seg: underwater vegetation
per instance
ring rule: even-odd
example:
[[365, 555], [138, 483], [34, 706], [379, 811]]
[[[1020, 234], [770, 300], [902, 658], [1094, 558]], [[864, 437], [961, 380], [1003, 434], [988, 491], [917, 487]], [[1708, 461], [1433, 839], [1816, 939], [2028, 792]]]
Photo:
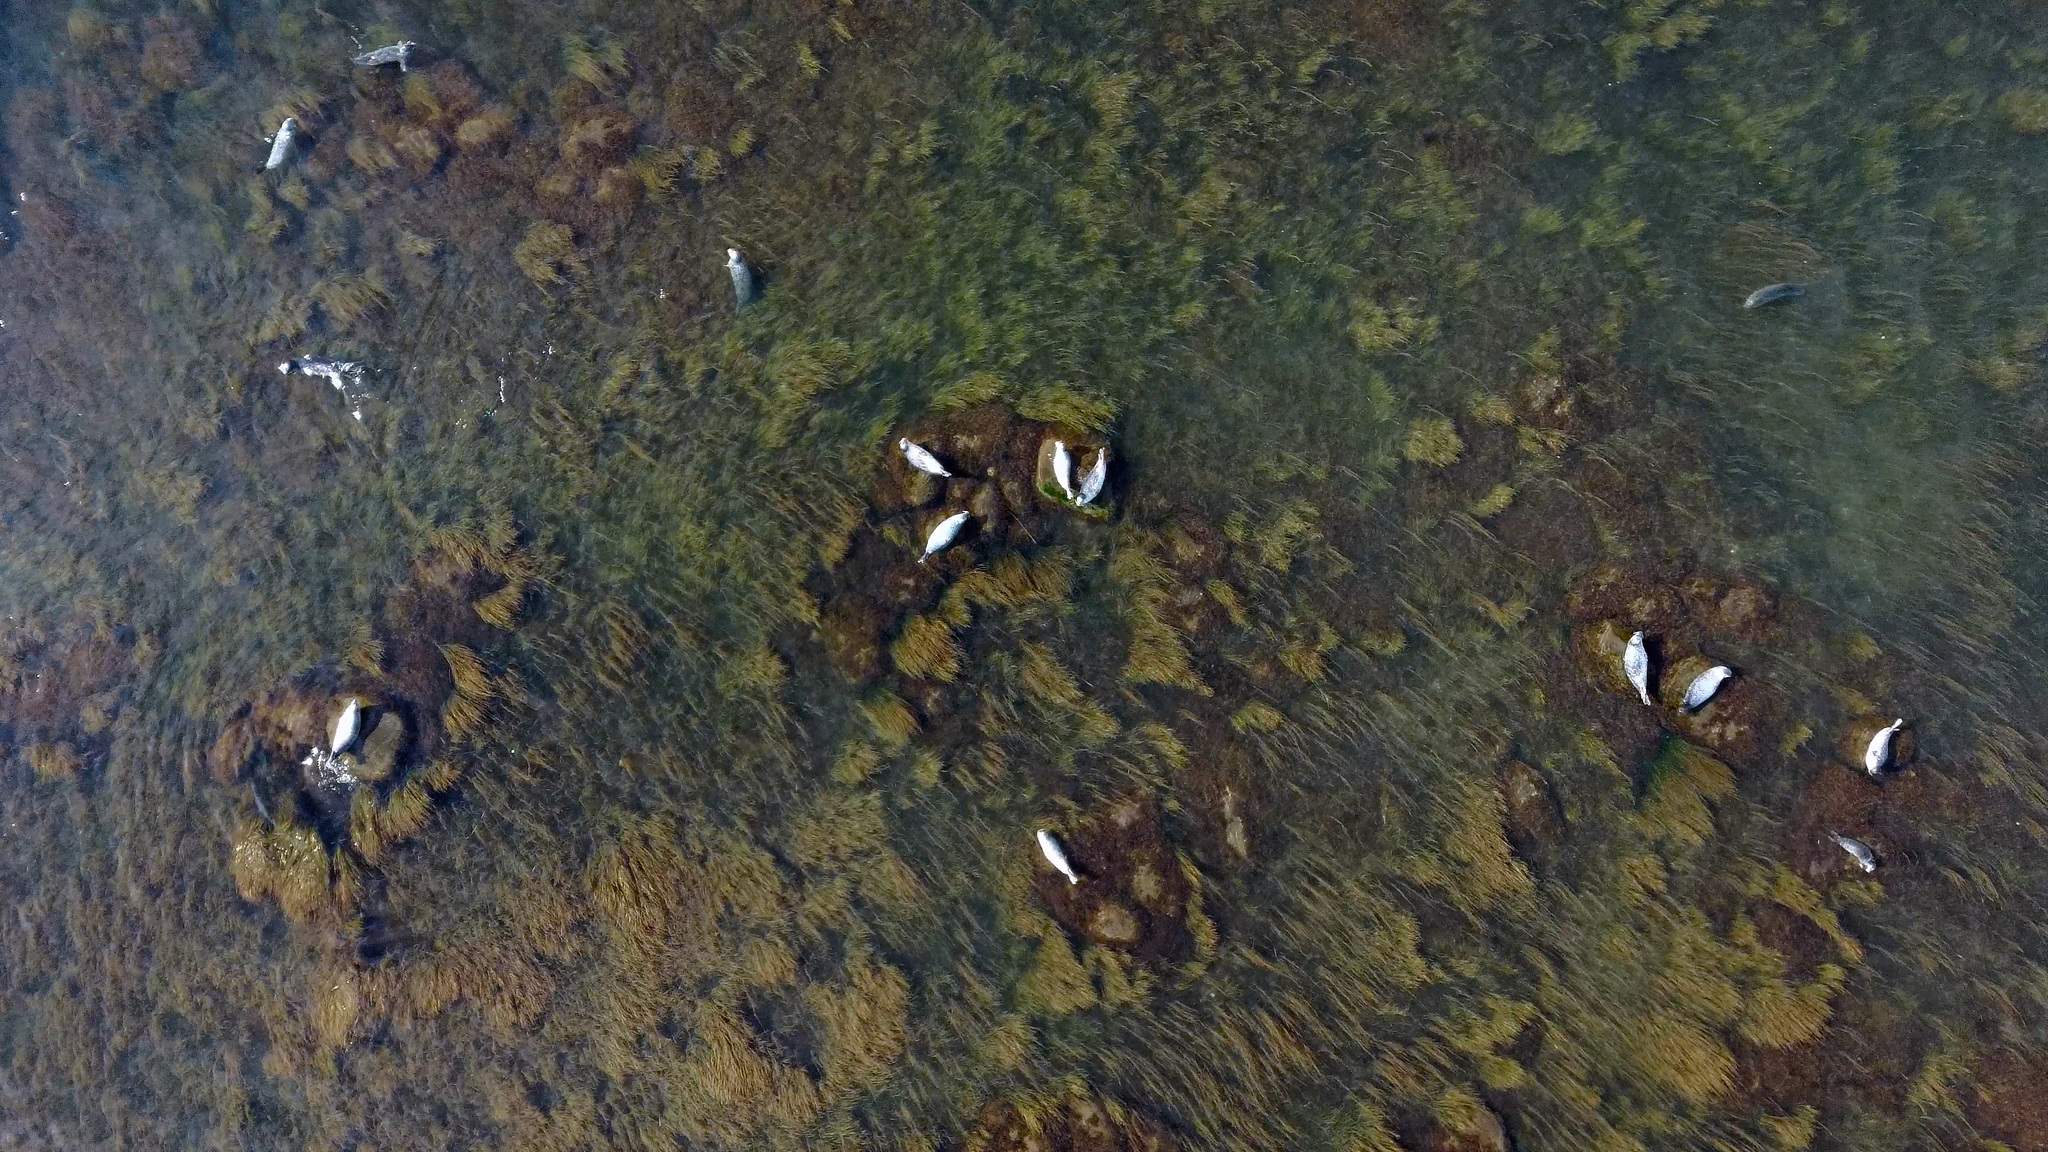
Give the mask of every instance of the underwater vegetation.
[[[1256, 6], [1059, 4], [152, 5], [110, 1], [14, 13], [1, 35], [9, 245], [0, 260], [0, 1038], [0, 1143], [23, 1147], [1495, 1150], [2043, 1147], [2045, 738], [2037, 721], [2046, 288], [2038, 269], [2044, 33], [2024, 13], [1675, 2]], [[274, 369], [302, 355], [364, 363], [360, 419], [324, 383]], [[290, 168], [259, 175], [265, 138], [289, 114], [306, 133]], [[1067, 496], [1052, 445], [1108, 476], [1094, 501]], [[1651, 642], [1651, 705], [1620, 676], [1632, 632]], [[353, 53], [417, 39], [408, 69], [352, 67]], [[754, 263], [759, 300], [733, 308], [725, 250]], [[1861, 764], [1872, 733], [1907, 717], [1881, 779]], [[354, 699], [362, 735], [327, 757], [333, 717]], [[1697, 673], [1735, 669], [1704, 707], [1679, 706]], [[1769, 283], [1808, 286], [1769, 310], [1740, 305]], [[1883, 863], [1865, 874], [1829, 836], [1870, 843]], [[932, 526], [964, 511], [967, 528], [923, 559]], [[1036, 830], [1055, 834], [1080, 882], [1039, 855]], [[902, 439], [928, 448], [953, 476], [911, 468]]]

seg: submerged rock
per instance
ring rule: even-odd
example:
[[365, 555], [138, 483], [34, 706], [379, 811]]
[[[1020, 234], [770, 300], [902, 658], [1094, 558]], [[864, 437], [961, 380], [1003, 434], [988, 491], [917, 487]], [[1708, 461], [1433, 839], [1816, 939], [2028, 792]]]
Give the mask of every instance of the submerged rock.
[[[983, 404], [914, 422], [893, 432], [869, 501], [877, 512], [891, 514], [914, 509], [951, 511], [963, 507], [973, 512], [976, 535], [995, 544], [1041, 544], [1056, 528], [1057, 520], [1049, 514], [1054, 508], [1071, 513], [1076, 507], [1065, 499], [1041, 459], [1053, 439], [1088, 445], [1075, 461], [1092, 461], [1098, 449], [1093, 440], [1062, 426], [1027, 420], [997, 404]], [[907, 443], [938, 463], [949, 475], [936, 475], [904, 448]], [[915, 532], [921, 538], [928, 527], [921, 518]], [[1047, 484], [1051, 492], [1032, 493]]]
[[1713, 620], [1719, 626], [1737, 634], [1751, 635], [1775, 616], [1777, 608], [1774, 597], [1762, 586], [1750, 581], [1736, 581], [1718, 600]]
[[1507, 830], [1511, 838], [1523, 845], [1546, 845], [1555, 841], [1563, 829], [1556, 800], [1546, 780], [1531, 766], [1519, 760], [1507, 762], [1501, 773], [1501, 789]]
[[237, 779], [259, 744], [255, 720], [246, 714], [225, 725], [207, 752], [207, 761], [214, 780], [227, 785]]
[[966, 497], [967, 509], [985, 534], [993, 534], [993, 527], [1001, 522], [1003, 500], [1000, 492], [994, 484], [977, 484]]
[[347, 696], [338, 698], [328, 694], [289, 688], [273, 692], [254, 705], [251, 715], [258, 737], [269, 751], [280, 757], [292, 756], [298, 746], [325, 746], [330, 738], [329, 720], [346, 702]]
[[367, 782], [376, 782], [388, 779], [396, 768], [398, 754], [405, 740], [406, 731], [403, 719], [395, 711], [386, 711], [363, 744], [360, 766], [356, 772], [357, 778]]
[[938, 479], [925, 473], [915, 473], [903, 487], [903, 503], [909, 507], [924, 507], [947, 493], [947, 486]]
[[1566, 599], [1566, 613], [1573, 619], [1588, 623], [1618, 619], [1630, 622], [1620, 634], [1625, 642], [1630, 630], [1639, 628], [1651, 635], [1664, 636], [1681, 620], [1682, 606], [1665, 573], [1640, 570], [1611, 563], [1597, 565], [1575, 584]]
[[23, 757], [39, 779], [50, 781], [66, 779], [77, 774], [84, 766], [84, 760], [69, 742], [60, 742], [53, 744], [35, 744], [23, 749]]
[[1068, 931], [1095, 944], [1129, 953], [1141, 960], [1179, 962], [1194, 952], [1200, 903], [1188, 865], [1166, 840], [1155, 802], [1126, 797], [1061, 835], [1057, 844], [1082, 882], [1076, 886], [1052, 868], [1039, 868], [1033, 885], [1046, 909]]
[[2048, 1099], [2048, 1061], [2030, 1053], [1986, 1052], [1971, 1077], [1972, 1091], [1957, 1094], [1975, 1127], [2013, 1149], [2048, 1149], [2048, 1109], [2042, 1106]]
[[1481, 1104], [1460, 1132], [1437, 1126], [1420, 1140], [1420, 1147], [1426, 1152], [1512, 1152], [1504, 1124], [1497, 1114]]
[[1250, 856], [1250, 843], [1245, 822], [1243, 808], [1233, 788], [1224, 786], [1221, 804], [1225, 843], [1234, 854], [1242, 860]]
[[1094, 910], [1088, 921], [1088, 936], [1099, 943], [1115, 947], [1127, 947], [1136, 943], [1141, 936], [1141, 925], [1136, 915], [1128, 908], [1116, 902], [1105, 902]]
[[1696, 710], [1683, 707], [1691, 688], [1719, 666], [1696, 654], [1675, 662], [1663, 692], [1663, 700], [1674, 707], [1670, 723], [1686, 737], [1713, 750], [1718, 755], [1736, 764], [1755, 765], [1765, 746], [1763, 734], [1778, 727], [1778, 704], [1775, 695], [1732, 677], [1722, 681], [1717, 692]]
[[1067, 1088], [1066, 1098], [1038, 1098], [1030, 1101], [1028, 1113], [1016, 1104], [1003, 1100], [986, 1106], [962, 1146], [963, 1152], [1172, 1152], [1178, 1145], [1163, 1126], [1128, 1106], [1089, 1095], [1077, 1080]]
[[882, 635], [890, 620], [890, 613], [881, 606], [860, 598], [845, 596], [829, 601], [820, 613], [820, 633], [827, 657], [838, 674], [850, 682], [861, 683], [880, 675], [884, 669]]

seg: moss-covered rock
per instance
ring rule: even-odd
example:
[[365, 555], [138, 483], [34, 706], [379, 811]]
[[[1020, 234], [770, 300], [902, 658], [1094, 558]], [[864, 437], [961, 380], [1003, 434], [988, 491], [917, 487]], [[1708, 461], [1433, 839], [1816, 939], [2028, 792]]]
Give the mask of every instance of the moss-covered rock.
[[1098, 454], [1109, 451], [1106, 441], [1074, 430], [1054, 427], [1045, 429], [1035, 457], [1033, 484], [1039, 499], [1054, 507], [1099, 519], [1109, 517], [1109, 493], [1107, 488], [1090, 503], [1084, 505], [1070, 499], [1059, 485], [1054, 467], [1055, 444], [1064, 444], [1070, 459], [1070, 480], [1077, 493], [1088, 470], [1094, 466]]
[[397, 767], [397, 760], [407, 735], [404, 721], [396, 711], [386, 711], [363, 743], [360, 752], [360, 765], [355, 771], [357, 778], [366, 782], [378, 782], [389, 778]]

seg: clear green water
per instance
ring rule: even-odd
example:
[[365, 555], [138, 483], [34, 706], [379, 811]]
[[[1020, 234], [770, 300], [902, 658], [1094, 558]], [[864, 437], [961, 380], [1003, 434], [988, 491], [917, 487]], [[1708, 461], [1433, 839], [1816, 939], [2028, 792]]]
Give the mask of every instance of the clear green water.
[[[2048, 280], [2037, 257], [2048, 185], [2048, 30], [2030, 5], [1680, 3], [1464, 5], [267, 4], [4, 6], [0, 389], [0, 1146], [29, 1148], [1756, 1149], [2048, 1147], [2040, 850], [2048, 836], [2037, 602]], [[1045, 496], [1035, 457], [1051, 438], [1112, 453], [1106, 516]], [[351, 695], [371, 706], [351, 785], [325, 786], [299, 764]], [[1639, 628], [1654, 642], [1661, 703], [1637, 703], [1609, 645]], [[324, 381], [275, 371], [295, 355], [362, 362], [361, 420]], [[912, 479], [892, 448], [908, 434], [969, 474], [949, 487]], [[1698, 717], [1670, 706], [1693, 672], [1719, 661], [1738, 675]], [[1893, 716], [1909, 722], [1893, 775], [1865, 777], [1861, 748]], [[422, 45], [410, 71], [351, 69], [350, 53], [406, 36]], [[963, 506], [976, 514], [962, 546], [913, 564], [930, 524]], [[285, 113], [310, 139], [287, 171], [258, 171]], [[766, 293], [739, 313], [722, 262], [745, 251]], [[1070, 886], [1037, 854], [1035, 831], [1056, 832], [1083, 878]], [[1882, 863], [1865, 877], [1827, 833], [1868, 840]], [[1799, 300], [1745, 311], [1749, 291], [1802, 282]]]

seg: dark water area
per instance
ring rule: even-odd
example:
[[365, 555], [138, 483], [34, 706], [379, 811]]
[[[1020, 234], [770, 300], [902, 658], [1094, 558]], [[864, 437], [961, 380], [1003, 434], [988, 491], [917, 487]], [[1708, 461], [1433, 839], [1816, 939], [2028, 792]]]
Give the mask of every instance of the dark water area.
[[[2048, 555], [2048, 25], [2039, 6], [1660, 0], [1303, 4], [478, 2], [0, 4], [0, 1148], [1199, 1150], [1406, 1152], [2048, 1148], [2048, 694], [2041, 558]], [[1717, 666], [1733, 673], [1702, 707], [1686, 693]], [[408, 40], [403, 65], [353, 57]]]

